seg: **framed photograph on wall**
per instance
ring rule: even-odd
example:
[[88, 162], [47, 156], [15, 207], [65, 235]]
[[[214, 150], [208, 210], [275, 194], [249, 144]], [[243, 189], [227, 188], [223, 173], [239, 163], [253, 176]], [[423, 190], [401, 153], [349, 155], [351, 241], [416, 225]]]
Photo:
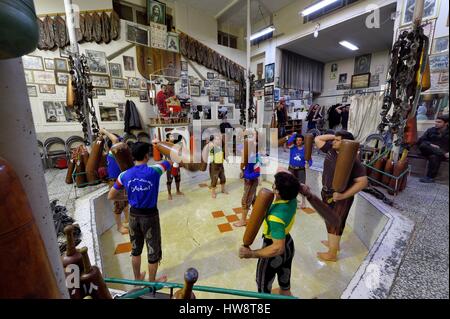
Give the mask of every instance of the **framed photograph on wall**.
[[38, 96], [37, 91], [37, 87], [34, 85], [29, 85], [27, 86], [28, 96], [31, 97], [36, 97]]
[[110, 77], [106, 75], [90, 75], [93, 87], [104, 88], [110, 88]]
[[98, 88], [97, 88], [94, 90], [98, 96], [106, 96], [106, 89]]
[[33, 71], [31, 70], [24, 70], [25, 77], [26, 83], [34, 83], [34, 78]]
[[109, 63], [110, 75], [111, 77], [118, 78], [122, 78], [122, 68], [120, 63]]
[[131, 89], [140, 89], [141, 87], [141, 79], [133, 77], [129, 77], [128, 80], [128, 88]]
[[45, 58], [44, 61], [45, 69], [48, 70], [55, 70], [55, 66], [54, 59], [50, 58]]
[[431, 55], [429, 56], [430, 70], [431, 73], [437, 73], [439, 72], [448, 70], [449, 66], [449, 55], [447, 54], [438, 54], [436, 55]]
[[207, 72], [207, 79], [212, 80], [215, 78], [215, 74], [212, 72]]
[[126, 89], [128, 90], [125, 90], [125, 97], [130, 97], [131, 95], [130, 90]]
[[56, 94], [56, 89], [55, 85], [51, 84], [41, 84], [43, 85], [39, 85], [39, 91], [40, 93], [51, 94]]
[[86, 50], [85, 52], [90, 70], [92, 73], [103, 74], [107, 74], [108, 72], [106, 54], [107, 53], [99, 51], [91, 50]]
[[136, 24], [132, 23], [127, 23], [126, 26], [126, 41], [133, 43], [134, 43], [145, 46], [150, 46], [149, 35], [150, 33], [148, 29], [141, 27]]
[[148, 92], [146, 91], [139, 91], [139, 94], [140, 102], [148, 102]]
[[340, 74], [339, 77], [339, 82], [337, 83], [342, 84], [348, 83], [347, 82], [347, 73], [343, 73], [345, 74]]
[[435, 38], [433, 41], [432, 50], [431, 54], [436, 54], [441, 53], [448, 52], [449, 48], [449, 38], [448, 36], [444, 36], [444, 37]]
[[181, 71], [188, 71], [188, 62], [186, 61], [181, 61]]
[[123, 56], [124, 68], [125, 71], [135, 71], [134, 61], [134, 57], [130, 56]]
[[200, 95], [200, 86], [195, 85], [191, 85], [190, 88], [190, 95], [194, 97], [199, 97]]
[[128, 84], [127, 80], [122, 78], [111, 78], [111, 89], [127, 90], [128, 88], [127, 84]]
[[220, 97], [228, 97], [228, 88], [222, 87], [220, 87]]
[[67, 72], [69, 71], [68, 66], [68, 60], [66, 59], [56, 58], [54, 59], [55, 71], [62, 71]]
[[56, 72], [56, 84], [58, 85], [67, 86], [69, 79], [70, 73], [60, 72]]
[[179, 37], [177, 33], [172, 32], [168, 32], [167, 35], [167, 45], [166, 47], [168, 51], [179, 53]]
[[354, 74], [356, 75], [361, 74], [365, 74], [370, 72], [371, 58], [371, 54], [364, 54], [366, 55], [362, 55], [355, 57]]
[[267, 96], [272, 96], [274, 93], [274, 86], [272, 85], [268, 86], [265, 86], [264, 91], [264, 95]]
[[273, 83], [275, 79], [275, 65], [276, 64], [272, 63], [265, 66], [265, 83]]
[[43, 101], [43, 105], [46, 121], [47, 123], [64, 122], [75, 122], [76, 120], [75, 116], [67, 110], [65, 101]]
[[55, 76], [53, 72], [47, 71], [33, 71], [33, 73], [34, 83], [39, 84], [55, 84]]
[[[403, 3], [401, 22], [401, 25], [407, 25], [412, 23], [414, 13], [415, 5], [416, 0], [404, 0]], [[424, 0], [424, 5], [422, 21], [433, 18], [436, 18], [438, 14], [438, 9], [440, 4], [440, 0]]]
[[23, 68], [25, 69], [34, 70], [44, 70], [44, 67], [42, 59], [40, 56], [23, 55], [25, 56], [22, 57]]
[[151, 22], [165, 25], [166, 23], [166, 6], [165, 4], [158, 1], [152, 0], [147, 0], [147, 12], [148, 22]]
[[361, 74], [353, 75], [351, 81], [351, 88], [353, 89], [368, 88], [370, 83], [370, 78], [371, 74], [369, 73], [364, 73], [366, 74]]

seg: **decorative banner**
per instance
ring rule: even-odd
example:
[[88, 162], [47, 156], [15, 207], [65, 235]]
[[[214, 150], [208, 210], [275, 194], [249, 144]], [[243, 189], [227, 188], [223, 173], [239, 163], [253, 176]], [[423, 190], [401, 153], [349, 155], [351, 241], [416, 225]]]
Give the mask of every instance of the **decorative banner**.
[[150, 24], [151, 40], [151, 47], [154, 48], [167, 50], [167, 26], [165, 25], [160, 24], [151, 22]]

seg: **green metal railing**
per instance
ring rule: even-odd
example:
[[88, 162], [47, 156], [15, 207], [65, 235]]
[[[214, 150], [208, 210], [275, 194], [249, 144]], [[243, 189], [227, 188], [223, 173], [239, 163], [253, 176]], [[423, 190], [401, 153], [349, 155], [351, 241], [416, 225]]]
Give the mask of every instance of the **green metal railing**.
[[[140, 281], [124, 279], [114, 278], [105, 278], [105, 283], [112, 283], [130, 285], [140, 286], [144, 286], [145, 288], [127, 293], [118, 298], [125, 299], [134, 299], [146, 294], [155, 292], [164, 288], [168, 288], [172, 290], [175, 288], [183, 288], [184, 284], [165, 282], [156, 282]], [[286, 296], [274, 294], [260, 293], [249, 291], [214, 287], [206, 286], [202, 286], [194, 285], [192, 289], [195, 291], [200, 291], [221, 294], [233, 295], [238, 296], [254, 298], [267, 299], [299, 299], [292, 296]]]

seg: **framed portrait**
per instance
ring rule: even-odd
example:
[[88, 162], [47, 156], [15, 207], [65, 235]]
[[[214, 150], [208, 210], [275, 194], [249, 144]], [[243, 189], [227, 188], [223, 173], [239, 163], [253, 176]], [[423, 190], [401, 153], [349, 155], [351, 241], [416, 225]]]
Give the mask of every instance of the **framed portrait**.
[[98, 96], [106, 96], [106, 89], [98, 88], [94, 90]]
[[59, 85], [67, 86], [69, 79], [70, 73], [58, 72], [55, 73], [56, 77], [56, 84]]
[[68, 70], [68, 61], [69, 60], [65, 59], [56, 58], [54, 59], [55, 71], [63, 71], [67, 72]]
[[215, 74], [212, 72], [207, 72], [207, 79], [211, 80], [215, 78]]
[[146, 91], [139, 91], [139, 94], [140, 102], [148, 102], [148, 92]]
[[371, 54], [364, 54], [366, 55], [362, 55], [355, 57], [354, 73], [355, 75], [368, 73], [370, 72], [371, 58]]
[[255, 81], [255, 90], [261, 90], [263, 89], [265, 84], [265, 80], [263, 79]]
[[147, 90], [147, 83], [145, 79], [140, 79], [140, 89], [143, 90]]
[[265, 86], [264, 89], [264, 95], [267, 96], [272, 96], [274, 93], [274, 86], [272, 85], [268, 86]]
[[432, 50], [431, 54], [436, 54], [441, 53], [448, 52], [449, 48], [449, 38], [450, 37], [447, 36], [443, 37], [435, 38], [433, 41]]
[[158, 1], [152, 0], [147, 0], [147, 12], [148, 22], [151, 22], [165, 25], [166, 23], [166, 6], [165, 4]]
[[24, 70], [25, 77], [26, 83], [34, 83], [34, 79], [33, 72], [32, 70]]
[[112, 77], [118, 78], [122, 78], [122, 68], [120, 63], [109, 63], [110, 75]]
[[353, 75], [351, 81], [351, 88], [353, 89], [368, 88], [370, 83], [370, 78], [371, 74], [370, 73], [367, 73], [363, 74]]
[[208, 80], [204, 80], [204, 87], [210, 87], [210, 81]]
[[127, 23], [126, 26], [126, 41], [133, 43], [139, 44], [145, 46], [149, 46], [150, 41], [149, 40], [149, 34], [150, 34], [149, 30], [136, 24], [132, 23]]
[[67, 109], [65, 101], [43, 101], [43, 106], [47, 124], [48, 123], [65, 122], [76, 122], [75, 114], [73, 114]]
[[128, 80], [128, 88], [131, 89], [140, 89], [141, 87], [141, 79], [133, 77], [129, 77]]
[[235, 103], [235, 99], [234, 96], [229, 96], [228, 99], [228, 103], [233, 104]]
[[111, 78], [111, 89], [117, 89], [124, 90], [128, 89], [127, 83], [128, 84], [127, 80], [122, 78]]
[[345, 84], [347, 81], [347, 73], [343, 73], [345, 74], [340, 74], [339, 77], [339, 82], [337, 83], [341, 84]]
[[29, 85], [27, 86], [28, 96], [31, 97], [36, 97], [38, 96], [37, 91], [37, 87], [34, 85]]
[[172, 32], [168, 32], [167, 35], [167, 44], [166, 49], [169, 51], [178, 53], [179, 51], [179, 37], [177, 33]]
[[55, 70], [55, 66], [54, 59], [50, 58], [45, 58], [44, 61], [45, 69], [48, 70]]
[[437, 73], [439, 72], [448, 70], [449, 66], [448, 64], [449, 60], [449, 55], [447, 54], [438, 54], [436, 55], [431, 55], [429, 56], [430, 70], [431, 73]]
[[200, 86], [195, 85], [191, 85], [190, 88], [190, 95], [195, 97], [199, 97], [200, 95]]
[[210, 83], [212, 83], [212, 86], [216, 87], [220, 87], [220, 80], [214, 80]]
[[23, 55], [25, 56], [22, 57], [23, 68], [25, 69], [34, 70], [44, 70], [44, 67], [42, 59], [40, 56]]
[[[401, 21], [401, 25], [406, 25], [412, 23], [414, 13], [415, 5], [416, 0], [404, 0], [403, 5]], [[422, 21], [433, 18], [437, 17], [439, 4], [439, 0], [424, 0], [424, 5]]]
[[188, 71], [188, 62], [186, 61], [181, 61], [181, 71]]
[[99, 51], [91, 50], [86, 50], [86, 55], [88, 63], [91, 73], [103, 74], [107, 74], [108, 72], [106, 54], [107, 53]]
[[123, 56], [124, 68], [125, 71], [135, 71], [134, 61], [134, 57], [130, 56]]
[[126, 89], [128, 90], [125, 90], [125, 97], [130, 97], [131, 95], [130, 90]]
[[181, 87], [187, 87], [189, 84], [189, 79], [187, 78], [182, 78], [181, 81]]
[[372, 74], [370, 78], [370, 82], [369, 87], [378, 87], [380, 84], [380, 75], [378, 74]]
[[228, 97], [228, 88], [222, 87], [220, 87], [220, 97]]
[[40, 93], [51, 94], [56, 94], [56, 89], [55, 85], [51, 84], [41, 84], [43, 85], [39, 85], [39, 91]]
[[46, 71], [33, 71], [33, 75], [34, 83], [39, 84], [55, 84], [55, 77], [54, 72]]
[[342, 103], [347, 103], [348, 99], [348, 97], [347, 96], [343, 96], [342, 99]]
[[110, 88], [110, 77], [107, 75], [92, 75], [90, 76], [92, 83], [93, 87], [104, 88]]
[[337, 63], [333, 63], [332, 65], [331, 63], [331, 72], [333, 73], [338, 71], [338, 65]]
[[273, 63], [265, 66], [265, 83], [272, 83], [274, 82], [275, 70], [275, 64]]

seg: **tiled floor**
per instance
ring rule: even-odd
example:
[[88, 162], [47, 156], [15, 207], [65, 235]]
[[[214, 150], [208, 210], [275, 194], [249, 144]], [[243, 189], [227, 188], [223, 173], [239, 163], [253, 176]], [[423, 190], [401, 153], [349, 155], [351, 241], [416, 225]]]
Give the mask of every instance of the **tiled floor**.
[[[191, 266], [199, 271], [198, 285], [255, 291], [256, 287], [255, 279], [256, 259], [239, 259], [238, 251], [245, 228], [236, 228], [232, 224], [240, 215], [239, 205], [243, 189], [242, 181], [230, 179], [227, 185], [228, 195], [219, 193], [216, 199], [212, 199], [208, 189], [197, 185], [183, 189], [185, 196], [176, 196], [169, 202], [165, 192], [160, 193], [159, 204], [162, 233], [163, 259], [158, 273], [167, 275], [170, 282], [183, 282], [183, 272]], [[348, 226], [343, 237], [342, 250], [339, 263], [325, 263], [316, 259], [316, 252], [325, 250], [319, 241], [326, 236], [324, 223], [318, 215], [313, 213], [308, 214], [299, 210], [296, 219], [296, 223], [291, 233], [296, 245], [296, 254], [294, 258], [292, 276], [292, 292], [297, 296], [303, 298], [338, 298], [368, 252], [366, 248]], [[101, 239], [105, 275], [109, 277], [132, 278], [131, 262], [129, 252], [130, 247], [128, 235], [121, 235], [113, 228], [104, 234]], [[197, 298], [230, 298], [227, 296], [202, 292], [197, 292]], [[256, 249], [262, 245], [259, 233], [252, 247]], [[143, 249], [142, 268], [146, 267], [146, 249]], [[114, 285], [114, 288], [131, 289], [131, 286]], [[270, 184], [263, 182], [262, 187], [270, 188]], [[278, 286], [275, 280], [274, 288]]]

